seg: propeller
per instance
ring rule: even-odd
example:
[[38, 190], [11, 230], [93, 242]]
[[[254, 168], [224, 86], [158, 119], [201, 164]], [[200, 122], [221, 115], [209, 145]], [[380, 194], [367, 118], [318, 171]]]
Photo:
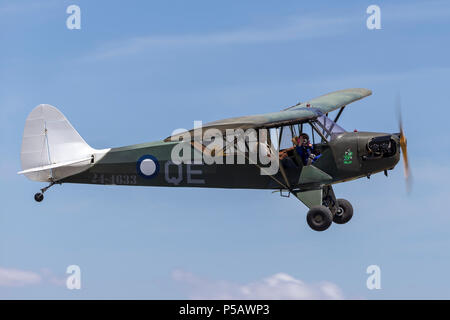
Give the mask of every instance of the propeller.
[[404, 175], [406, 182], [406, 187], [408, 194], [411, 190], [412, 184], [412, 180], [410, 168], [408, 159], [407, 146], [407, 141], [406, 137], [404, 133], [403, 124], [401, 113], [401, 103], [400, 96], [398, 96], [397, 101], [397, 108], [399, 123], [399, 129], [400, 133], [399, 138], [399, 142], [402, 154], [404, 169]]

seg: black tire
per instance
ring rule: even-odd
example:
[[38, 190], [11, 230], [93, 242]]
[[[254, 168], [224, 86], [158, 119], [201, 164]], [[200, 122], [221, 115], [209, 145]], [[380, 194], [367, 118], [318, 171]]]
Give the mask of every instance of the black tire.
[[44, 199], [44, 197], [43, 193], [36, 193], [34, 196], [35, 201], [40, 202]]
[[323, 231], [327, 229], [331, 224], [333, 220], [333, 216], [331, 212], [327, 207], [321, 205], [313, 207], [308, 211], [307, 216], [307, 222], [308, 224], [313, 230], [318, 231]]
[[334, 222], [338, 224], [344, 224], [351, 220], [351, 219], [353, 215], [353, 208], [351, 204], [348, 200], [344, 199], [337, 199], [337, 204], [338, 208], [334, 216], [333, 221]]

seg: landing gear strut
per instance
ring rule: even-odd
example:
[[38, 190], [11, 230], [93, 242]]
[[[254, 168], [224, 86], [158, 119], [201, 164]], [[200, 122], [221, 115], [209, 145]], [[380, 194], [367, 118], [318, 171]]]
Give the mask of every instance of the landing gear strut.
[[39, 202], [43, 201], [44, 197], [44, 192], [45, 192], [57, 182], [52, 181], [48, 186], [41, 189], [41, 192], [35, 194], [34, 197], [35, 201], [38, 202]]
[[342, 199], [336, 199], [332, 186], [328, 185], [329, 186], [324, 186], [320, 189], [315, 189], [302, 191], [298, 190], [292, 190], [291, 192], [310, 209], [307, 214], [307, 223], [314, 231], [323, 231], [329, 228], [333, 221], [335, 224], [345, 224], [353, 217], [353, 208], [349, 201]]
[[323, 194], [322, 205], [329, 208], [333, 216], [333, 222], [339, 224], [344, 224], [348, 222], [352, 218], [353, 214], [353, 208], [351, 204], [348, 200], [344, 199], [336, 199], [334, 192], [331, 186], [327, 186], [323, 188]]

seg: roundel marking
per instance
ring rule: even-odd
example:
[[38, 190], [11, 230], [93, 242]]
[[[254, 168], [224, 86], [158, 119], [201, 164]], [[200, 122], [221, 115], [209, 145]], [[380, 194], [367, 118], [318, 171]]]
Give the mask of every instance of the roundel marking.
[[152, 178], [154, 177], [158, 174], [159, 170], [159, 163], [156, 157], [155, 157], [151, 155], [145, 155], [138, 159], [136, 168], [139, 175], [145, 178]]

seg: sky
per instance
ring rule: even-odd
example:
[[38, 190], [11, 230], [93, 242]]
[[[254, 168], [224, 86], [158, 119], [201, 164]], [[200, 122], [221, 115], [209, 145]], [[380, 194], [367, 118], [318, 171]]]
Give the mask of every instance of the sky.
[[[0, 141], [3, 151], [0, 160], [0, 299], [193, 299], [197, 298], [256, 299], [450, 299], [450, 216], [446, 203], [450, 190], [449, 143], [450, 3], [446, 1], [311, 1], [213, 1], [164, 1], [2, 0], [0, 4]], [[80, 185], [65, 184], [48, 190], [42, 203], [36, 203], [32, 196], [45, 185], [20, 177], [20, 149], [25, 118], [36, 105], [46, 103], [58, 107], [87, 142], [96, 149], [122, 146], [164, 139], [176, 128], [191, 128], [195, 120], [206, 122], [228, 117], [273, 112], [332, 91], [354, 87], [371, 89], [374, 94], [347, 107], [338, 123], [349, 131], [399, 132], [395, 100], [400, 96], [413, 178], [413, 190], [407, 195], [401, 162], [387, 177], [382, 174], [333, 186], [337, 197], [351, 201], [355, 215], [347, 225], [333, 225], [325, 232], [313, 232], [306, 223], [307, 208], [295, 198], [282, 198], [270, 191]], [[374, 4], [381, 8], [381, 29], [368, 30], [366, 7]], [[81, 289], [69, 290], [66, 285], [69, 265], [78, 265], [81, 271]], [[66, 8], [76, 4], [81, 10], [81, 29], [68, 29]], [[379, 266], [381, 289], [368, 290], [366, 269], [373, 264]]]

